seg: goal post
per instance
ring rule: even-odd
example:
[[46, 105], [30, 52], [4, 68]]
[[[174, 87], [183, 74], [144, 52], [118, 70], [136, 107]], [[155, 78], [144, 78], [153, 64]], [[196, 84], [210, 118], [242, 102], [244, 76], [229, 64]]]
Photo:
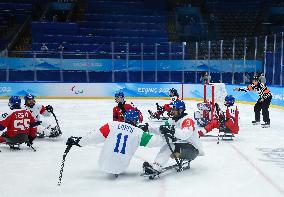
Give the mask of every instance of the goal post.
[[226, 87], [224, 83], [211, 83], [207, 84], [204, 84], [204, 102], [209, 103], [210, 103], [211, 107], [211, 117], [213, 117], [215, 112], [215, 103], [217, 103], [220, 107], [224, 106], [225, 96], [226, 98], [227, 94]]

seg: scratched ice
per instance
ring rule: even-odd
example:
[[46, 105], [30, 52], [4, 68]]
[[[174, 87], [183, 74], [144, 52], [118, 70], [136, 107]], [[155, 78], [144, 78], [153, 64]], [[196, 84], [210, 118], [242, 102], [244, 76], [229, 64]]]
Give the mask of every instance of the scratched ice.
[[[38, 103], [53, 105], [63, 131], [63, 136], [59, 139], [37, 139], [34, 144], [37, 152], [32, 151], [27, 147], [23, 146], [21, 151], [12, 151], [6, 146], [1, 143], [0, 164], [0, 185], [1, 197], [25, 196], [30, 197], [48, 197], [59, 196], [63, 197], [78, 196], [87, 196], [106, 197], [110, 196], [123, 197], [128, 196], [143, 197], [198, 196], [216, 196], [221, 197], [236, 196], [279, 197], [284, 195], [284, 167], [278, 163], [283, 161], [283, 152], [278, 152], [284, 149], [284, 137], [283, 110], [270, 108], [271, 120], [271, 128], [263, 129], [259, 126], [252, 126], [250, 123], [253, 118], [253, 106], [239, 104], [240, 114], [240, 133], [233, 142], [221, 141], [219, 145], [216, 144], [216, 138], [202, 138], [206, 153], [205, 157], [199, 157], [192, 162], [190, 170], [178, 173], [173, 171], [167, 174], [162, 175], [160, 179], [152, 181], [139, 176], [141, 172], [141, 167], [144, 160], [152, 162], [158, 149], [139, 148], [127, 171], [116, 179], [100, 171], [97, 162], [102, 145], [87, 146], [80, 148], [76, 147], [72, 148], [66, 159], [62, 185], [57, 187], [58, 176], [66, 140], [70, 136], [84, 136], [86, 132], [96, 128], [112, 119], [112, 108], [114, 104], [113, 100], [37, 100]], [[155, 102], [163, 104], [166, 100], [133, 100], [134, 104], [140, 108], [145, 116], [148, 116], [147, 109], [155, 109]], [[196, 102], [186, 101], [187, 111], [192, 115], [195, 109]], [[0, 110], [7, 111], [7, 100], [0, 100]]]

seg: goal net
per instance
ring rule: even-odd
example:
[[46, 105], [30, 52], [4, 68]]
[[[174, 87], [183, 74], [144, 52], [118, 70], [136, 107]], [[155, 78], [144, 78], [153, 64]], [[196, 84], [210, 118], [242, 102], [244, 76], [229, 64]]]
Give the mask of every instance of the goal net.
[[214, 108], [216, 102], [220, 107], [222, 109], [224, 106], [225, 96], [226, 98], [227, 94], [226, 88], [224, 83], [212, 83], [208, 84], [204, 84], [204, 102], [209, 103], [210, 103], [212, 111], [212, 117], [214, 114], [215, 110]]

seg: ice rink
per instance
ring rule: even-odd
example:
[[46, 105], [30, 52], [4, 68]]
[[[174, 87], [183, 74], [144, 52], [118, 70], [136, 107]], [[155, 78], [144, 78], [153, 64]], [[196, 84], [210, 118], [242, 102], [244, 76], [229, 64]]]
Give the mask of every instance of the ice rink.
[[[284, 126], [283, 122], [284, 110], [270, 108], [271, 122], [271, 128], [262, 129], [259, 125], [254, 126], [250, 124], [254, 118], [253, 105], [238, 104], [240, 112], [240, 134], [232, 141], [222, 141], [217, 145], [217, 138], [202, 138], [206, 155], [195, 159], [191, 164], [191, 169], [183, 172], [171, 171], [161, 175], [161, 179], [151, 180], [140, 176], [142, 169], [142, 163], [146, 160], [152, 163], [158, 149], [139, 148], [127, 171], [116, 179], [112, 176], [101, 172], [97, 162], [101, 149], [101, 145], [86, 146], [81, 148], [73, 147], [67, 156], [61, 186], [57, 186], [59, 172], [66, 139], [70, 136], [84, 136], [87, 132], [98, 128], [103, 124], [112, 120], [112, 109], [115, 104], [114, 100], [42, 100], [38, 99], [36, 103], [53, 105], [55, 113], [58, 117], [63, 134], [59, 139], [35, 139], [34, 146], [38, 152], [34, 152], [23, 144], [20, 151], [14, 151], [4, 144], [0, 144], [0, 197], [66, 197], [77, 196], [107, 197], [111, 196], [120, 197], [169, 197], [173, 196], [196, 197], [202, 196], [207, 197], [211, 196], [226, 197], [230, 196], [277, 197], [284, 196]], [[143, 113], [145, 121], [148, 117], [147, 109], [155, 109], [155, 102], [162, 104], [168, 100], [131, 100]], [[186, 101], [187, 111], [191, 116], [196, 109], [196, 101]], [[7, 100], [0, 100], [0, 112], [8, 111]]]

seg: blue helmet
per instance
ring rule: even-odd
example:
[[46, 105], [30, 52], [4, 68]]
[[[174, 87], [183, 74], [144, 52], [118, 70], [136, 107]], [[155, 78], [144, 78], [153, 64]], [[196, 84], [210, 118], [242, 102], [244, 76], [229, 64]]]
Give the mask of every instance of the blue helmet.
[[172, 103], [172, 108], [175, 109], [179, 109], [186, 110], [186, 107], [184, 102], [180, 100], [177, 100]]
[[125, 122], [136, 122], [134, 123], [138, 122], [139, 118], [139, 114], [138, 111], [130, 109], [131, 110], [127, 110], [124, 115], [124, 118]]
[[235, 101], [235, 98], [231, 95], [227, 95], [225, 98], [225, 105], [229, 107], [234, 105]]
[[175, 96], [178, 96], [178, 93], [176, 89], [175, 88], [171, 88], [169, 91], [169, 96], [171, 93]]
[[29, 93], [27, 93], [24, 97], [25, 102], [26, 101], [30, 99], [35, 99], [35, 96]]
[[115, 97], [120, 97], [124, 98], [124, 93], [121, 91], [119, 91], [115, 93]]
[[18, 96], [14, 96], [10, 97], [8, 105], [10, 108], [10, 109], [19, 108], [20, 108], [21, 104], [21, 98]]

